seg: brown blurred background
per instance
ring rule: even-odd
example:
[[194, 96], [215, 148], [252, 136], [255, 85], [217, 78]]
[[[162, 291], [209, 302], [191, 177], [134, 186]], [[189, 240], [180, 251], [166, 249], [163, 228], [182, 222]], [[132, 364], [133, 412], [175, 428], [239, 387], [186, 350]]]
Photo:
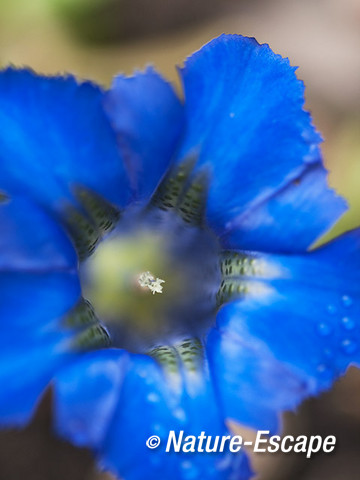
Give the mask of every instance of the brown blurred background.
[[[204, 43], [223, 32], [255, 36], [260, 43], [268, 42], [274, 51], [290, 58], [292, 65], [299, 65], [298, 75], [307, 84], [307, 106], [324, 138], [323, 150], [326, 164], [330, 171], [330, 183], [349, 200], [351, 208], [332, 233], [337, 233], [360, 224], [360, 2], [354, 0], [125, 0], [0, 0], [0, 64], [30, 65], [35, 70], [45, 73], [72, 72], [83, 78], [91, 78], [107, 86], [117, 72], [129, 73], [150, 63], [178, 85], [174, 64], [181, 64], [185, 57]], [[337, 448], [332, 455], [317, 455], [308, 461], [300, 455], [272, 455], [258, 454], [254, 460], [259, 480], [357, 480], [360, 476], [360, 371], [352, 370], [329, 392], [318, 398], [307, 401], [296, 414], [287, 414], [284, 419], [286, 432], [297, 434], [337, 435]], [[24, 432], [0, 433], [0, 480], [95, 480], [111, 478], [97, 473], [88, 452], [78, 450], [53, 438], [49, 429], [50, 415], [46, 400], [34, 423]]]

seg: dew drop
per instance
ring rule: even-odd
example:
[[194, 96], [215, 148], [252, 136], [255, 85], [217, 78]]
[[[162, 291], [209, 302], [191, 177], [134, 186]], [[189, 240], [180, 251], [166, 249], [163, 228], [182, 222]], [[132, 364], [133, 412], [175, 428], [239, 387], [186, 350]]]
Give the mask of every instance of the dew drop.
[[350, 355], [354, 353], [357, 349], [357, 344], [353, 341], [349, 339], [346, 339], [342, 341], [341, 346], [342, 349], [345, 354]]
[[347, 330], [352, 330], [354, 329], [356, 325], [354, 320], [348, 317], [343, 317], [342, 319], [342, 323], [343, 327]]
[[324, 380], [331, 381], [333, 377], [333, 373], [332, 369], [328, 366], [324, 364], [320, 364], [319, 366], [318, 364], [317, 371], [320, 376], [321, 374], [322, 379]]
[[194, 463], [189, 460], [185, 460], [181, 462], [182, 476], [183, 479], [184, 477], [184, 480], [194, 480], [199, 478], [199, 473], [200, 473], [198, 469], [194, 464]]
[[332, 350], [328, 348], [326, 349], [325, 349], [323, 353], [324, 353], [325, 356], [329, 359], [333, 359], [334, 355], [334, 354], [333, 350]]
[[147, 396], [147, 400], [151, 403], [156, 403], [160, 401], [160, 397], [156, 393], [150, 392]]
[[330, 303], [327, 307], [328, 312], [332, 315], [333, 315], [337, 312], [337, 308], [333, 305], [331, 304]]
[[351, 297], [350, 297], [347, 295], [343, 295], [342, 297], [342, 301], [344, 305], [344, 306], [349, 307], [351, 306], [353, 302]]
[[174, 412], [174, 416], [179, 420], [183, 422], [186, 420], [186, 415], [184, 410], [180, 408], [177, 408]]
[[319, 325], [318, 323], [317, 329], [320, 335], [325, 336], [326, 336], [330, 335], [332, 331], [332, 327], [329, 324], [325, 323], [320, 323]]
[[155, 423], [151, 425], [151, 432], [153, 432], [160, 436], [164, 436], [164, 437], [168, 435], [165, 430], [162, 424]]

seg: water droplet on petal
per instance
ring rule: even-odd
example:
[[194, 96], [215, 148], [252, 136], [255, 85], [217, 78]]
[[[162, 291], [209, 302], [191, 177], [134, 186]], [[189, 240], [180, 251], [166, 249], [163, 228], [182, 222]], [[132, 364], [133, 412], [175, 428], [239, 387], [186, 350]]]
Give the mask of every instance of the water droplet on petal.
[[319, 325], [318, 323], [317, 329], [320, 335], [325, 336], [327, 336], [331, 334], [332, 330], [332, 326], [326, 323], [320, 323]]
[[353, 302], [351, 297], [350, 297], [347, 295], [343, 295], [342, 297], [342, 301], [345, 306], [347, 307], [351, 306]]
[[147, 395], [147, 400], [152, 403], [156, 403], [160, 401], [160, 396], [155, 393], [152, 392]]
[[331, 304], [330, 303], [327, 307], [328, 312], [332, 315], [333, 315], [337, 312], [337, 308], [333, 305]]
[[163, 425], [156, 423], [155, 423], [151, 425], [151, 432], [153, 432], [160, 436], [164, 436], [164, 437], [168, 435], [168, 431], [167, 433], [166, 430]]
[[347, 330], [352, 330], [354, 329], [356, 325], [354, 320], [348, 317], [343, 317], [342, 319], [342, 323], [343, 327]]
[[342, 349], [345, 354], [350, 355], [354, 353], [357, 349], [357, 343], [349, 339], [346, 339], [342, 341], [341, 346]]
[[177, 408], [174, 412], [174, 416], [179, 420], [183, 422], [186, 420], [186, 414], [184, 410], [180, 408]]
[[187, 460], [185, 460], [181, 462], [181, 467], [184, 469], [189, 469], [193, 466], [192, 465], [191, 461]]
[[323, 380], [331, 381], [333, 377], [333, 373], [332, 369], [328, 366], [324, 364], [320, 364], [319, 366], [318, 364], [317, 370], [318, 374], [322, 377]]
[[182, 477], [185, 480], [194, 480], [198, 478], [199, 478], [199, 473], [200, 473], [198, 469], [194, 464], [194, 463], [189, 460], [181, 461]]
[[326, 349], [325, 349], [323, 353], [324, 353], [324, 354], [328, 359], [332, 359], [334, 356], [334, 351], [328, 348]]

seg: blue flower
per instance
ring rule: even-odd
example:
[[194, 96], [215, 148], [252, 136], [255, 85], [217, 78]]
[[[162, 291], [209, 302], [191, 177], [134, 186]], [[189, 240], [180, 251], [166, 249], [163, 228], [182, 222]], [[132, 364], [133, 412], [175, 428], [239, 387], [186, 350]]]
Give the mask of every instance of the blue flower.
[[[325, 390], [349, 365], [360, 362], [360, 230], [355, 230], [319, 248], [309, 248], [346, 211], [346, 203], [329, 188], [319, 146], [321, 140], [303, 106], [304, 87], [287, 61], [253, 39], [223, 34], [187, 59], [180, 71], [185, 101], [180, 101], [169, 84], [151, 67], [129, 78], [120, 75], [106, 92], [90, 82], [79, 83], [72, 77], [42, 77], [28, 70], [5, 69], [0, 76], [0, 276], [1, 290], [0, 417], [2, 426], [25, 425], [33, 414], [42, 392], [51, 384], [54, 398], [54, 429], [76, 445], [91, 448], [102, 466], [127, 479], [158, 478], [250, 479], [252, 473], [243, 449], [238, 453], [165, 453], [166, 438], [171, 429], [189, 435], [227, 435], [229, 419], [257, 429], [279, 430], [279, 413], [293, 409], [305, 398]], [[148, 449], [145, 440], [157, 434], [163, 443], [156, 449]]]

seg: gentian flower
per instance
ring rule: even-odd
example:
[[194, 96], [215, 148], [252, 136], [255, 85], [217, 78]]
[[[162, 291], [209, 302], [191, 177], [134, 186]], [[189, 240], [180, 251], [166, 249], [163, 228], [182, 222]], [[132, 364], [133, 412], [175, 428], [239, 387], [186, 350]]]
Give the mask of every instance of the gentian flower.
[[[360, 233], [357, 229], [316, 249], [311, 246], [346, 211], [346, 203], [329, 186], [319, 147], [321, 139], [303, 106], [304, 87], [287, 60], [273, 53], [269, 47], [237, 35], [222, 35], [188, 58], [180, 71], [185, 100], [179, 100], [171, 86], [151, 67], [129, 78], [119, 75], [108, 91], [88, 82], [80, 83], [71, 76], [45, 77], [26, 69], [5, 68], [0, 75], [0, 179], [1, 199], [0, 274], [1, 368], [0, 418], [2, 426], [24, 426], [32, 417], [43, 391], [50, 385], [53, 392], [54, 429], [74, 444], [92, 449], [101, 466], [126, 479], [248, 479], [252, 475], [245, 452], [165, 453], [165, 441], [171, 429], [189, 435], [227, 435], [229, 419], [257, 429], [278, 430], [281, 411], [295, 409], [303, 399], [325, 390], [352, 364], [359, 364], [360, 264]], [[154, 434], [163, 441], [157, 449], [148, 449], [145, 441]]]

